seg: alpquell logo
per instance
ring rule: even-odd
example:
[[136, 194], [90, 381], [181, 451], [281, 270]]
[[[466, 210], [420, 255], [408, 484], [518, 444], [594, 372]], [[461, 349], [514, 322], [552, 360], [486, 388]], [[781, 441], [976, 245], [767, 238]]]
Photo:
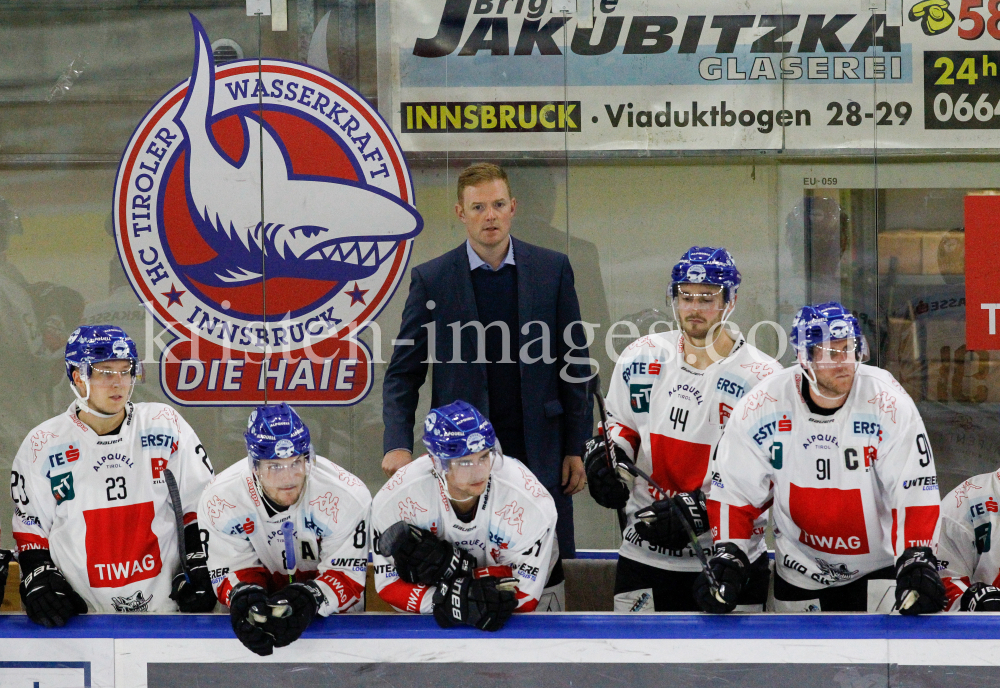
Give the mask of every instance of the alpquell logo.
[[256, 405], [265, 398], [305, 404], [340, 405], [358, 403], [371, 387], [372, 362], [369, 350], [357, 337], [394, 295], [423, 222], [413, 205], [412, 181], [398, 142], [385, 122], [362, 97], [326, 73], [302, 64], [277, 60], [240, 60], [215, 68], [207, 34], [193, 15], [195, 46], [192, 76], [165, 95], [148, 113], [136, 129], [121, 159], [115, 186], [115, 229], [120, 258], [134, 290], [160, 323], [177, 338], [161, 352], [161, 380], [165, 393], [177, 403], [193, 405]]

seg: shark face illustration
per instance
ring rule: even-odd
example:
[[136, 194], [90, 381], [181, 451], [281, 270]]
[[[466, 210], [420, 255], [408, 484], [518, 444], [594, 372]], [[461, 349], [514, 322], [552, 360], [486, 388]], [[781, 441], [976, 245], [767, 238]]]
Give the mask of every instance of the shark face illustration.
[[[200, 23], [192, 16], [195, 39], [194, 65], [186, 96], [174, 120], [184, 133], [184, 164], [188, 201], [198, 233], [217, 256], [205, 262], [184, 267], [185, 274], [196, 283], [212, 287], [230, 287], [258, 283], [264, 278], [289, 277], [322, 280], [343, 284], [373, 275], [403, 241], [415, 237], [422, 230], [422, 219], [413, 207], [376, 187], [359, 181], [294, 174], [285, 144], [267, 116], [276, 109], [265, 104], [263, 112], [249, 105], [213, 117], [216, 83], [209, 39]], [[213, 125], [220, 117], [236, 115], [244, 132], [242, 156], [235, 161], [225, 153], [213, 134]]]

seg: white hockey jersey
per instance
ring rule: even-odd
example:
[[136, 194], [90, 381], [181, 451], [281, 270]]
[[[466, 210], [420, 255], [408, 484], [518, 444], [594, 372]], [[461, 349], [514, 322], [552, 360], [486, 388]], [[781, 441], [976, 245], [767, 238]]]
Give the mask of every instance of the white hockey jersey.
[[480, 574], [518, 578], [516, 612], [531, 612], [537, 607], [549, 574], [555, 563], [557, 546], [555, 540], [556, 510], [551, 496], [530, 471], [519, 461], [505, 456], [501, 464], [493, 467], [486, 489], [479, 499], [473, 521], [464, 524], [456, 515], [427, 454], [399, 469], [374, 497], [372, 511], [374, 577], [377, 590], [381, 598], [400, 611], [427, 614], [433, 611], [433, 588], [407, 583], [399, 578], [391, 559], [378, 553], [377, 541], [380, 533], [401, 520], [422, 528], [461, 548], [475, 558], [478, 566], [489, 570]]
[[[780, 364], [739, 337], [728, 357], [716, 362], [703, 371], [685, 364], [680, 330], [669, 332], [642, 337], [627, 347], [618, 360], [609, 387], [607, 406], [612, 438], [636, 464], [671, 495], [701, 489], [707, 496], [711, 493], [714, 469], [712, 455], [735, 405], [754, 386], [780, 368]], [[627, 522], [619, 555], [658, 568], [680, 571], [699, 571], [700, 563], [690, 546], [674, 551], [655, 546], [641, 539], [634, 529], [636, 512], [662, 497], [641, 479], [635, 479], [626, 509]], [[767, 521], [766, 510], [755, 521], [752, 560], [766, 552], [763, 536]], [[711, 555], [712, 535], [707, 532], [699, 539], [704, 551]]]
[[185, 525], [196, 519], [197, 501], [213, 473], [208, 455], [192, 428], [172, 407], [157, 403], [128, 404], [119, 434], [99, 436], [77, 417], [75, 403], [62, 414], [39, 425], [25, 438], [12, 465], [11, 490], [14, 503], [13, 534], [19, 551], [48, 548], [55, 564], [93, 612], [177, 612], [177, 605], [169, 597], [173, 576], [181, 570], [176, 522], [163, 470], [169, 469], [178, 483]]
[[745, 550], [755, 517], [772, 503], [777, 574], [792, 585], [811, 590], [842, 585], [895, 562], [895, 557], [910, 546], [934, 546], [939, 509], [939, 498], [934, 461], [924, 426], [914, 403], [889, 372], [861, 364], [845, 405], [829, 416], [811, 413], [801, 393], [803, 373], [798, 364], [763, 381], [736, 406], [716, 453], [719, 480], [713, 487], [708, 507], [716, 541], [733, 542]]
[[270, 516], [247, 460], [243, 459], [225, 470], [205, 490], [198, 507], [199, 521], [208, 532], [208, 564], [219, 601], [228, 606], [230, 592], [240, 582], [256, 583], [272, 593], [289, 584], [291, 571], [286, 558], [282, 524], [290, 520], [294, 525], [295, 581], [316, 580], [326, 599], [317, 612], [324, 617], [339, 611], [364, 611], [364, 593], [369, 551], [368, 525], [371, 503], [371, 493], [360, 479], [327, 459], [317, 456], [302, 493], [296, 503], [284, 511]]
[[950, 492], [941, 502], [940, 529], [937, 552], [942, 580], [945, 586], [948, 599], [948, 609], [955, 612], [959, 609], [961, 596], [972, 583], [980, 582], [1000, 588], [1000, 546], [992, 548], [993, 527], [1000, 527], [1000, 471], [978, 475], [970, 478]]

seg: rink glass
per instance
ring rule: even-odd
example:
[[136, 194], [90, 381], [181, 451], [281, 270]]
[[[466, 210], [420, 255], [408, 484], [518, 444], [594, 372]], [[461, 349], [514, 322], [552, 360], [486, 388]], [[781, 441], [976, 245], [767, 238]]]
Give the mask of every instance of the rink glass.
[[[967, 350], [965, 339], [964, 199], [970, 191], [1000, 188], [1000, 167], [991, 149], [951, 148], [949, 130], [939, 131], [940, 148], [886, 148], [879, 138], [922, 120], [921, 104], [891, 102], [893, 129], [863, 115], [884, 112], [885, 86], [875, 81], [860, 102], [860, 125], [840, 101], [842, 126], [860, 145], [838, 148], [779, 144], [765, 149], [719, 149], [635, 145], [632, 138], [643, 132], [628, 118], [646, 108], [612, 68], [596, 70], [571, 48], [572, 37], [560, 29], [551, 35], [559, 53], [507, 56], [519, 71], [498, 71], [488, 100], [507, 101], [506, 89], [515, 75], [539, 85], [537, 100], [581, 102], [581, 135], [599, 118], [606, 140], [594, 146], [577, 145], [577, 132], [519, 133], [511, 149], [502, 133], [436, 133], [436, 145], [405, 148], [425, 229], [413, 246], [410, 267], [434, 258], [464, 241], [464, 229], [454, 213], [456, 176], [469, 163], [489, 159], [505, 166], [517, 205], [512, 232], [516, 238], [570, 255], [583, 320], [594, 324], [591, 350], [605, 393], [618, 352], [641, 335], [670, 328], [674, 319], [665, 300], [672, 266], [691, 245], [727, 247], [744, 277], [730, 321], [788, 366], [795, 354], [770, 322], [787, 331], [801, 305], [837, 300], [856, 313], [872, 350], [869, 364], [888, 369], [911, 395], [927, 425], [943, 495], [966, 477], [995, 468], [1000, 406], [1000, 362], [996, 353]], [[408, 0], [287, 0], [287, 31], [275, 31], [266, 19], [260, 35], [242, 0], [140, 3], [15, 0], [0, 8], [0, 31], [7, 58], [0, 65], [0, 194], [6, 202], [6, 251], [0, 251], [0, 352], [0, 467], [6, 468], [32, 427], [66, 408], [73, 397], [63, 372], [62, 345], [80, 322], [118, 324], [136, 341], [150, 384], [135, 386], [133, 401], [167, 401], [159, 380], [159, 350], [173, 338], [148, 316], [124, 277], [110, 229], [111, 192], [122, 151], [136, 124], [161, 96], [191, 74], [191, 11], [200, 18], [215, 48], [216, 61], [262, 56], [306, 62], [318, 22], [329, 12], [324, 46], [329, 70], [375, 104], [390, 123], [403, 112], [390, 86], [401, 73], [428, 76], [427, 99], [446, 101], [464, 63], [455, 49], [430, 76], [399, 69], [404, 53], [392, 41], [394, 11], [440, 17], [440, 4], [426, 10]], [[345, 408], [297, 407], [318, 451], [361, 478], [373, 493], [383, 484], [381, 387], [409, 285], [408, 273], [376, 321], [380, 336], [361, 334], [376, 362], [370, 392], [360, 403]], [[242, 437], [246, 408], [181, 407], [219, 472], [245, 455]], [[577, 547], [615, 548], [620, 536], [614, 514], [596, 505], [585, 491], [574, 498]], [[786, 135], [802, 137], [829, 131], [833, 98], [810, 101], [812, 123]], [[593, 98], [582, 85], [597, 74], [611, 79], [602, 100]], [[662, 113], [671, 84], [636, 86], [656, 93], [655, 114]], [[780, 99], [802, 92], [804, 83], [783, 81]], [[414, 417], [422, 420], [430, 407], [427, 384]], [[12, 503], [0, 499], [0, 523], [10, 523]], [[606, 107], [624, 113], [617, 128], [609, 127]], [[597, 9], [593, 46], [606, 21]], [[6, 526], [0, 544], [13, 545]]]

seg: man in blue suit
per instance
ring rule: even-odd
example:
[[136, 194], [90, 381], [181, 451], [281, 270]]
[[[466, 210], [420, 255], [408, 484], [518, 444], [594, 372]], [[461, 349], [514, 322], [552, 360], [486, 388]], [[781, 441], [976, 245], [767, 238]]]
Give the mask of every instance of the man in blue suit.
[[581, 455], [592, 430], [587, 385], [591, 371], [570, 262], [565, 255], [510, 238], [511, 222], [516, 210], [506, 173], [496, 165], [481, 163], [466, 168], [459, 177], [456, 213], [467, 229], [468, 240], [454, 250], [412, 269], [410, 290], [403, 312], [401, 327], [383, 385], [384, 455], [381, 467], [388, 476], [412, 460], [414, 418], [420, 388], [432, 363], [432, 408], [461, 399], [470, 403], [491, 420], [504, 454], [521, 459], [551, 493], [558, 511], [557, 535], [562, 558], [575, 557], [571, 496], [584, 488], [585, 478]]

